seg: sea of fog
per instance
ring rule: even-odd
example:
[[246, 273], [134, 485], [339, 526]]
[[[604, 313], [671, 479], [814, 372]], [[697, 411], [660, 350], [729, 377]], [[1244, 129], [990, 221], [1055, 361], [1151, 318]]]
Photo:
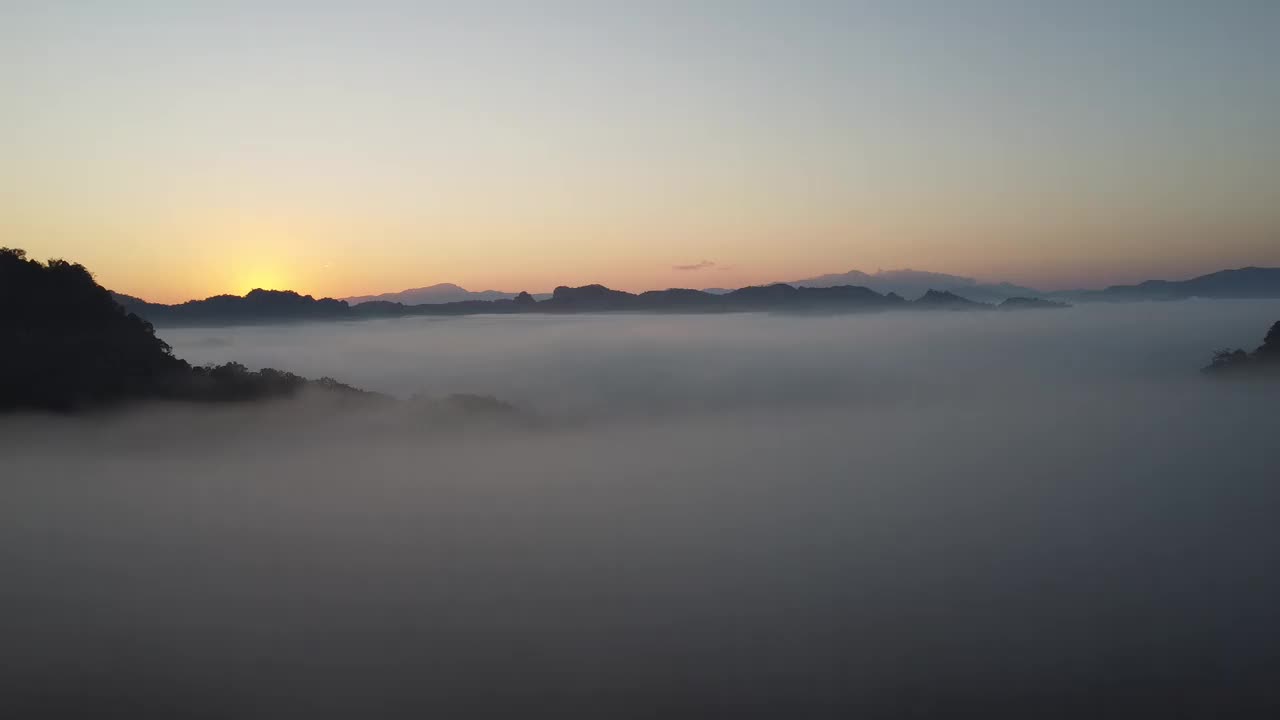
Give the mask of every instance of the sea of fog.
[[197, 364], [235, 361], [335, 379], [398, 396], [485, 393], [516, 405], [524, 422], [416, 424], [400, 414], [343, 416], [304, 400], [259, 407], [153, 407], [85, 418], [27, 417], [0, 419], [0, 716], [185, 717], [998, 717], [1272, 716], [1280, 696], [1280, 387], [1210, 380], [1197, 372], [1220, 346], [1256, 346], [1280, 313], [1279, 301], [1186, 301], [1002, 313], [930, 312], [812, 317], [760, 314], [713, 316], [579, 315], [384, 320], [358, 323], [160, 330], [179, 356]]

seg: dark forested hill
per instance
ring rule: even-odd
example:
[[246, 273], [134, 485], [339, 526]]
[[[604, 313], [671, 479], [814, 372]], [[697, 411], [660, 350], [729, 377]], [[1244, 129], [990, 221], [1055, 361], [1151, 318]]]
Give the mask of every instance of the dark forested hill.
[[1217, 351], [1211, 364], [1203, 369], [1207, 373], [1232, 376], [1256, 376], [1265, 375], [1275, 378], [1280, 378], [1280, 321], [1276, 321], [1271, 327], [1265, 336], [1262, 344], [1251, 353], [1241, 349], [1226, 349]]
[[125, 313], [106, 290], [96, 284], [83, 266], [56, 259], [45, 263], [28, 260], [22, 250], [0, 249], [0, 334], [4, 339], [0, 356], [0, 407], [68, 407], [78, 404], [93, 404], [154, 393], [190, 368], [171, 355], [169, 346], [156, 337], [150, 324], [135, 315]]
[[[214, 368], [195, 368], [172, 355], [171, 348], [156, 336], [152, 324], [124, 308], [80, 265], [57, 259], [44, 263], [28, 259], [22, 250], [0, 248], [0, 383], [0, 410], [32, 409], [66, 411], [150, 399], [201, 401], [247, 400], [292, 395], [305, 389], [316, 389], [346, 397], [369, 399], [377, 397], [329, 379], [312, 381], [290, 373], [267, 369], [253, 372], [240, 365], [230, 364]], [[268, 301], [313, 313], [333, 308], [316, 300], [272, 297]]]

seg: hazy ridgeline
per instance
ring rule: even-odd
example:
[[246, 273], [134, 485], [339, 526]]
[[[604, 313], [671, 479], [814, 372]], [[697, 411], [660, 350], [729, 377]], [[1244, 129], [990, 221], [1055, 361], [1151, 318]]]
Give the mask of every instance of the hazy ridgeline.
[[1280, 314], [1278, 301], [1193, 301], [1016, 313], [907, 313], [809, 318], [770, 315], [487, 317], [160, 331], [185, 360], [278, 367], [395, 394], [489, 393], [536, 414], [533, 426], [417, 427], [390, 410], [331, 415], [298, 402], [251, 408], [160, 408], [79, 418], [28, 417], [0, 420], [0, 555], [0, 702], [23, 712], [230, 717], [623, 716], [954, 716], [971, 711], [1122, 717], [1140, 708], [1212, 716], [1280, 708], [1280, 461], [1277, 386], [1213, 381], [1196, 372], [1219, 346], [1253, 346]]

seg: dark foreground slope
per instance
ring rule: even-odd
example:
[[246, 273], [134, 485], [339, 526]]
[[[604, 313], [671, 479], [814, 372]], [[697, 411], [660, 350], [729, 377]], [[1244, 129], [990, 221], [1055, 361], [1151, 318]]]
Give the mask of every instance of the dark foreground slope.
[[5, 352], [0, 353], [0, 408], [62, 408], [160, 394], [176, 380], [191, 372], [187, 364], [172, 356], [168, 345], [156, 337], [149, 323], [121, 309], [82, 266], [56, 259], [44, 264], [26, 259], [23, 250], [0, 250], [0, 334]]
[[1280, 378], [1280, 320], [1271, 326], [1264, 339], [1263, 343], [1251, 353], [1239, 348], [1233, 350], [1225, 349], [1217, 351], [1211, 364], [1203, 369], [1206, 373], [1225, 376], [1257, 376], [1266, 375]]
[[312, 388], [343, 399], [373, 400], [379, 397], [327, 378], [315, 381], [270, 368], [255, 372], [233, 363], [218, 367], [194, 367], [173, 355], [169, 346], [155, 335], [152, 325], [134, 313], [126, 312], [83, 266], [62, 260], [43, 263], [26, 258], [25, 251], [3, 248], [0, 254], [0, 348], [0, 411], [21, 409], [65, 411], [146, 400], [239, 401], [291, 396]]

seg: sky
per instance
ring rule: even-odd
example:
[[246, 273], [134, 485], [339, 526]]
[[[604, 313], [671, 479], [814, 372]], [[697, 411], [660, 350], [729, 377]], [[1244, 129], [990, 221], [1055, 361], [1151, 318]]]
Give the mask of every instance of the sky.
[[251, 2], [0, 0], [0, 244], [84, 263], [110, 288], [164, 303], [263, 286], [340, 297], [451, 282], [473, 289], [534, 290], [598, 282], [617, 288], [729, 287], [859, 269], [916, 268], [1055, 289], [1188, 276], [1223, 268], [1280, 263], [1280, 4], [1272, 0], [1067, 2], [761, 2]]

